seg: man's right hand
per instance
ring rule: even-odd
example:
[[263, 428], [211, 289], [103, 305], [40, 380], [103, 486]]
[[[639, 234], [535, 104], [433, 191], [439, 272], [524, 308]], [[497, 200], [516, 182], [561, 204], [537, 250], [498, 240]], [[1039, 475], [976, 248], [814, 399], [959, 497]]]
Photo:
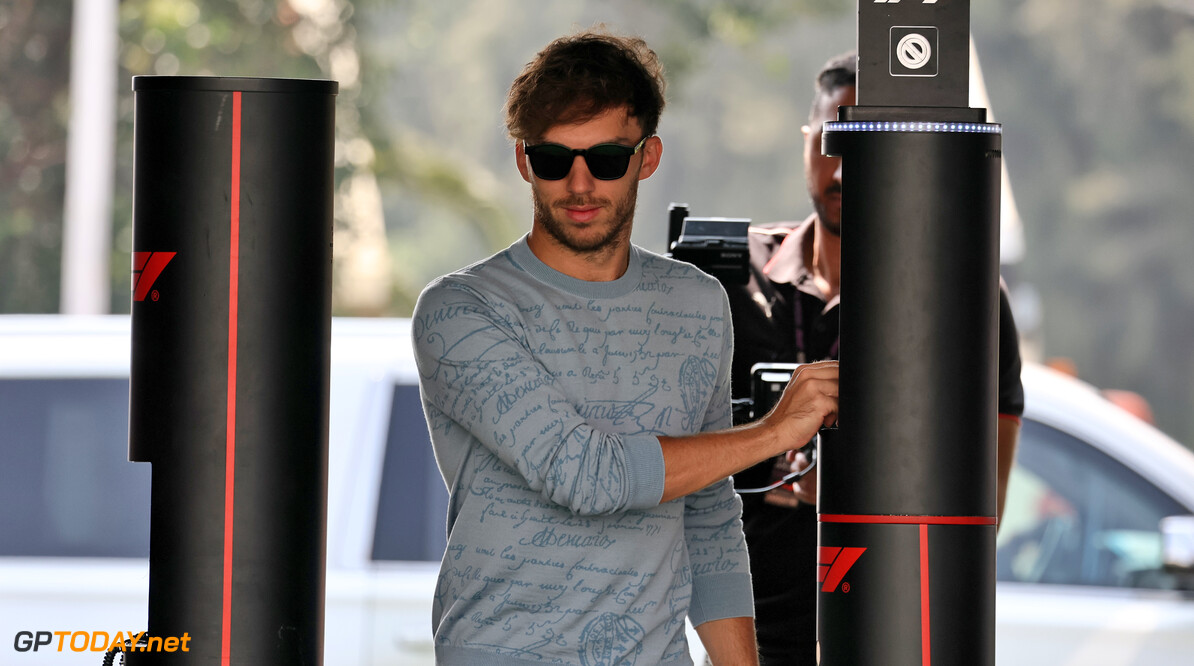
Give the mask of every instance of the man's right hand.
[[779, 441], [788, 443], [783, 450], [796, 449], [813, 438], [822, 426], [832, 426], [837, 422], [838, 400], [838, 361], [821, 361], [800, 366], [792, 377], [779, 400], [770, 412], [763, 417], [762, 421], [766, 428], [772, 429]]
[[837, 419], [838, 397], [838, 364], [835, 360], [802, 365], [791, 380], [774, 408], [760, 420], [723, 431], [703, 433], [681, 437], [659, 436], [665, 467], [665, 484], [661, 501], [665, 502], [695, 491], [748, 467], [801, 446], [812, 438], [822, 426], [833, 425]]

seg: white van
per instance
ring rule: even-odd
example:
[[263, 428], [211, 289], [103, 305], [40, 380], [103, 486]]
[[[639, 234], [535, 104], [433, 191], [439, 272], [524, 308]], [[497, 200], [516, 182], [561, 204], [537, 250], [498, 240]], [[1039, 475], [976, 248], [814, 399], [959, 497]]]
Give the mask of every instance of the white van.
[[[1024, 373], [1027, 402], [1020, 453], [998, 542], [997, 659], [998, 665], [1188, 664], [1194, 652], [1194, 595], [1178, 588], [1191, 582], [1190, 571], [1164, 572], [1158, 520], [1168, 516], [1194, 513], [1194, 453], [1108, 404], [1084, 384], [1029, 365]], [[150, 465], [127, 462], [129, 317], [0, 316], [0, 638], [0, 664], [100, 664], [100, 652], [18, 649], [17, 632], [140, 631], [147, 625]], [[431, 600], [445, 537], [446, 492], [434, 463], [419, 402], [408, 321], [393, 319], [335, 319], [332, 330], [325, 663], [417, 666], [434, 664], [430, 625]], [[701, 658], [699, 642], [693, 640], [694, 656]]]

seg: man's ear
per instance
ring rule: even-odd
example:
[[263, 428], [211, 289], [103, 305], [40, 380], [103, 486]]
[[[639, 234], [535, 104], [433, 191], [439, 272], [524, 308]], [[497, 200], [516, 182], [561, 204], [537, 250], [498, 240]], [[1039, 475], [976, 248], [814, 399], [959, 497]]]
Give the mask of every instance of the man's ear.
[[663, 145], [661, 139], [657, 136], [653, 136], [648, 138], [641, 151], [643, 155], [643, 160], [639, 171], [638, 180], [644, 180], [649, 177], [658, 169], [663, 150]]
[[523, 179], [530, 184], [531, 178], [529, 166], [524, 149], [524, 145], [522, 141], [516, 141], [515, 145], [516, 165]]

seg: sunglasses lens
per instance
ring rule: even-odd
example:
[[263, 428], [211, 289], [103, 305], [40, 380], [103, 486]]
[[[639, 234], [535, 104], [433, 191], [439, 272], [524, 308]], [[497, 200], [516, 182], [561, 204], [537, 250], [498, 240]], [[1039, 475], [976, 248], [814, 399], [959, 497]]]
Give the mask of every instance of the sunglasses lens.
[[590, 172], [595, 178], [603, 180], [617, 180], [624, 176], [628, 168], [630, 159], [634, 152], [633, 148], [615, 144], [601, 144], [591, 147], [587, 152], [585, 158]]
[[531, 167], [538, 178], [546, 180], [560, 180], [567, 176], [574, 160], [574, 156], [570, 150], [562, 146], [551, 144], [546, 144], [537, 146], [528, 147], [526, 151], [530, 161]]
[[626, 174], [630, 159], [636, 153], [636, 148], [611, 143], [595, 145], [583, 151], [576, 151], [557, 144], [542, 144], [534, 146], [526, 146], [524, 150], [529, 159], [531, 167], [537, 177], [544, 180], [559, 180], [565, 178], [571, 170], [576, 154], [582, 154], [591, 175], [599, 180], [618, 180]]

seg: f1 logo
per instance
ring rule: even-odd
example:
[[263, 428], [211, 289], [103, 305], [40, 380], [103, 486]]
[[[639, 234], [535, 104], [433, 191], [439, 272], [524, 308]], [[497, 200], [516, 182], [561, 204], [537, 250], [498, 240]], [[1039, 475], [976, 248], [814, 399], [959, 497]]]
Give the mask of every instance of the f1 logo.
[[[836, 591], [845, 575], [865, 551], [865, 547], [837, 547], [821, 546], [820, 550], [818, 572], [818, 581], [822, 583], [821, 591], [831, 593]], [[849, 592], [849, 583], [842, 585], [843, 592]]]
[[[133, 252], [133, 301], [144, 301], [154, 283], [166, 266], [176, 254], [176, 252]], [[157, 295], [155, 291], [152, 300], [157, 300]]]
[[892, 77], [935, 77], [938, 73], [938, 28], [931, 26], [891, 26], [890, 31], [889, 60], [889, 72]]

